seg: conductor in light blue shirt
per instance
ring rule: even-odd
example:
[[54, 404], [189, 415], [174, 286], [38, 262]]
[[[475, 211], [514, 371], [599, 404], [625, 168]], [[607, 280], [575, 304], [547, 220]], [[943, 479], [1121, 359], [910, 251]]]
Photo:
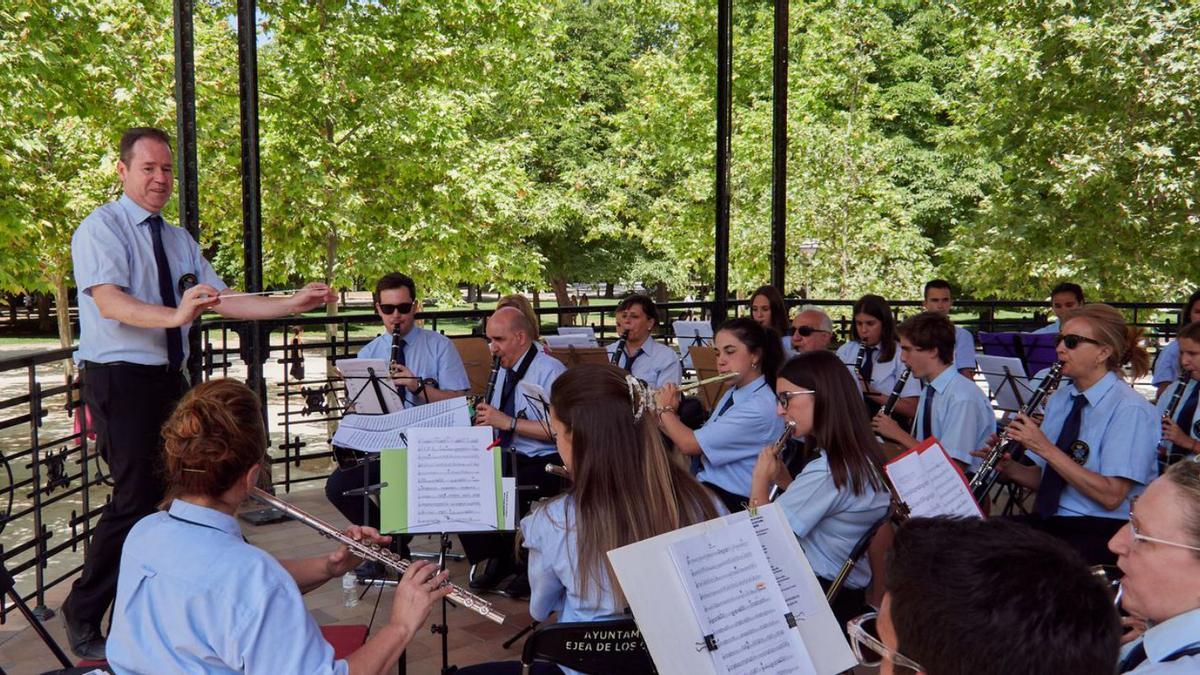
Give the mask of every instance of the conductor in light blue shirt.
[[116, 592], [118, 564], [125, 538], [133, 524], [162, 501], [162, 486], [156, 471], [161, 459], [159, 429], [189, 385], [183, 369], [189, 355], [188, 330], [207, 308], [226, 317], [251, 320], [273, 318], [305, 311], [337, 298], [325, 284], [314, 283], [287, 297], [240, 296], [219, 297], [226, 287], [203, 256], [190, 232], [166, 222], [163, 215], [173, 188], [173, 160], [168, 135], [158, 128], [134, 127], [122, 134], [116, 170], [124, 188], [120, 199], [100, 206], [85, 218], [73, 236], [71, 246], [80, 317], [80, 345], [74, 357], [82, 372], [82, 392], [97, 438], [97, 451], [107, 462], [114, 486], [111, 500], [104, 506], [85, 553], [83, 569], [62, 607], [71, 650], [84, 659], [104, 659], [104, 641], [99, 626]]

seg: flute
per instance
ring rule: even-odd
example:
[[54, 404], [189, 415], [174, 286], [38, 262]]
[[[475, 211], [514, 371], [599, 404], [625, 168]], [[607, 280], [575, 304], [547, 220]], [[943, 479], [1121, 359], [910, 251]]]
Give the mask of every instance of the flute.
[[[352, 539], [330, 524], [258, 488], [252, 488], [249, 496], [262, 504], [279, 509], [287, 515], [316, 530], [324, 536], [346, 546], [352, 554], [364, 559], [377, 562], [401, 574], [410, 566], [410, 561], [376, 545], [369, 544]], [[447, 581], [452, 590], [448, 597], [453, 602], [499, 624], [504, 622], [505, 616], [494, 609], [491, 603]]]

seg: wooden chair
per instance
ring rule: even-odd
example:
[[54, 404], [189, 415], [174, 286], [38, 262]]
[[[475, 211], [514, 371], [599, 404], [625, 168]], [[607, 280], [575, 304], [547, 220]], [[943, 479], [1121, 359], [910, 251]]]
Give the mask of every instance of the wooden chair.
[[656, 674], [656, 669], [641, 635], [632, 617], [605, 621], [591, 622], [557, 623], [538, 627], [525, 642], [521, 659], [523, 675], [528, 675], [535, 661], [546, 661], [584, 673], [633, 675]]
[[467, 373], [470, 384], [470, 390], [467, 396], [482, 396], [485, 391], [490, 375], [492, 356], [485, 338], [475, 337], [465, 338], [453, 339], [452, 342], [457, 350]]
[[[691, 346], [688, 351], [693, 363], [697, 378], [701, 380], [718, 375], [716, 360], [716, 354], [713, 348], [709, 346]], [[711, 412], [726, 390], [731, 385], [730, 380], [702, 385], [697, 391], [696, 396], [700, 401], [706, 412]]]

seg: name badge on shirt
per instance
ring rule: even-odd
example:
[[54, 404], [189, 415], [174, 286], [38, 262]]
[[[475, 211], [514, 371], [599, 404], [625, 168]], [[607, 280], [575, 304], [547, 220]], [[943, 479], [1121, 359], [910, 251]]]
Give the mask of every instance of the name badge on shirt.
[[181, 276], [178, 281], [178, 287], [181, 294], [186, 293], [186, 291], [195, 286], [198, 285], [198, 279], [196, 275], [191, 273], [186, 273]]
[[1079, 440], [1075, 440], [1069, 447], [1070, 453], [1073, 460], [1081, 466], [1085, 464], [1090, 454], [1090, 447], [1085, 441]]

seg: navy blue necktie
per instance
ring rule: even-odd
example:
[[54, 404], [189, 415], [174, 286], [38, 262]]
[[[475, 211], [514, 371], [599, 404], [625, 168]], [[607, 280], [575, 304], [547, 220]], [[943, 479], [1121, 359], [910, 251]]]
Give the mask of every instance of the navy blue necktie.
[[[1066, 483], [1062, 476], [1047, 463], [1035, 497], [1035, 513], [1042, 518], [1049, 518], [1056, 512]], [[1079, 437], [1083, 407], [1088, 403], [1086, 397], [1081, 394], [1072, 394], [1072, 407], [1064, 423], [1056, 443], [1057, 447], [1069, 456], [1072, 456], [1071, 446]]]
[[[149, 226], [152, 239], [152, 244], [157, 270], [157, 276], [161, 301], [164, 306], [171, 308], [176, 308], [177, 304], [171, 277], [171, 272], [162, 239], [163, 220], [159, 214], [149, 216], [146, 220]], [[168, 357], [168, 368], [173, 371], [178, 370], [182, 364], [183, 354], [181, 329], [177, 327], [166, 328], [166, 334]]]
[[924, 440], [932, 436], [932, 402], [936, 393], [934, 388], [931, 383], [925, 387], [925, 398], [922, 415], [922, 437], [918, 440]]
[[[501, 391], [500, 410], [510, 417], [515, 417], [515, 401], [516, 397], [515, 392], [519, 379], [515, 371], [510, 368], [505, 368], [505, 381]], [[515, 434], [511, 431], [506, 429], [500, 433], [500, 439], [501, 443], [500, 447], [505, 448], [511, 447], [512, 441]]]
[[874, 361], [873, 355], [876, 349], [875, 347], [865, 347], [865, 355], [861, 372], [862, 378], [868, 389], [871, 385], [873, 373]]
[[1134, 669], [1147, 659], [1147, 654], [1144, 645], [1144, 641], [1139, 641], [1130, 651], [1121, 662], [1119, 672], [1125, 673]]
[[732, 393], [726, 400], [720, 409], [717, 414], [718, 417], [722, 416], [734, 403]]
[[[1200, 384], [1197, 384], [1192, 391], [1176, 415], [1177, 423], [1181, 428], [1186, 436], [1190, 433], [1192, 425], [1192, 420], [1196, 411], [1198, 402], [1198, 394], [1200, 394]], [[1189, 455], [1190, 452], [1173, 443], [1172, 455], [1176, 455], [1181, 457]]]
[[637, 352], [632, 357], [625, 353], [625, 362], [624, 369], [632, 375], [632, 369], [636, 360], [645, 353], [643, 348], [639, 348]]

